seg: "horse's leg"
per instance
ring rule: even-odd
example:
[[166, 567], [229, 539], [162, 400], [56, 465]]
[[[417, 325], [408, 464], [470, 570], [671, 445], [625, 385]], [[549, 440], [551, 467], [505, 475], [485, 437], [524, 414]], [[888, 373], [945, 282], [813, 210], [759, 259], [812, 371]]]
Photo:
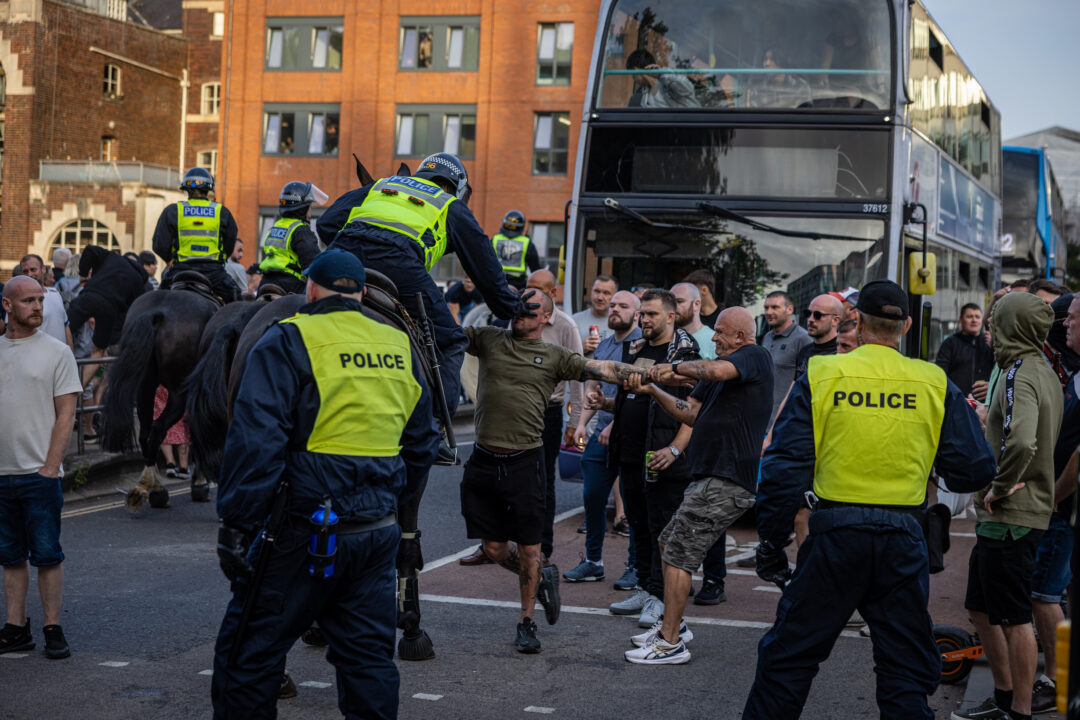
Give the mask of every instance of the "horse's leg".
[[[159, 416], [151, 426], [148, 442], [155, 453], [162, 443], [169, 429], [183, 418], [186, 404], [184, 394], [177, 389], [169, 392], [165, 406]], [[169, 508], [169, 493], [162, 485], [159, 478], [155, 472], [155, 485], [150, 489], [149, 498], [151, 507], [158, 508]]]
[[397, 648], [401, 660], [425, 660], [435, 657], [432, 640], [420, 626], [421, 615], [419, 601], [418, 575], [424, 566], [420, 541], [421, 533], [417, 526], [419, 505], [427, 482], [426, 476], [408, 502], [398, 508], [398, 522], [402, 529], [402, 536], [396, 562], [399, 587], [399, 603], [398, 626], [404, 631]]
[[150, 436], [153, 423], [154, 399], [157, 385], [156, 374], [151, 372], [144, 379], [136, 397], [136, 410], [139, 421], [139, 444], [144, 460], [144, 469], [137, 485], [127, 493], [126, 508], [133, 513], [139, 511], [148, 498], [152, 488], [161, 484], [156, 475], [156, 459], [158, 447], [150, 444]]

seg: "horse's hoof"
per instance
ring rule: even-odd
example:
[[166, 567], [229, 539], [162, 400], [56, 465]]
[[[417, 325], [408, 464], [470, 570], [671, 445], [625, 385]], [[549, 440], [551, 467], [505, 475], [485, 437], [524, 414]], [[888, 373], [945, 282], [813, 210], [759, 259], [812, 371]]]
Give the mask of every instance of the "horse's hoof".
[[134, 514], [141, 510], [148, 497], [147, 490], [139, 484], [127, 493], [125, 501], [125, 507], [130, 513]]
[[152, 508], [162, 509], [170, 507], [169, 495], [168, 490], [164, 488], [160, 488], [149, 491], [149, 503]]
[[407, 661], [421, 661], [435, 658], [435, 653], [432, 641], [426, 632], [417, 628], [414, 635], [410, 638], [409, 633], [403, 634], [398, 643], [398, 653], [399, 659]]
[[191, 486], [191, 498], [193, 502], [210, 502], [210, 488], [209, 483], [196, 484], [193, 482]]

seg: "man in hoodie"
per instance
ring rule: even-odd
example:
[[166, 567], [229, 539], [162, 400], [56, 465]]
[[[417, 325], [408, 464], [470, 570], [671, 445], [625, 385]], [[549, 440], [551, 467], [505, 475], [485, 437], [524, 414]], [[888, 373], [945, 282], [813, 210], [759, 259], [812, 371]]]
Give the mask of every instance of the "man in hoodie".
[[991, 485], [975, 495], [977, 541], [971, 553], [965, 605], [979, 634], [994, 680], [994, 696], [978, 707], [952, 713], [953, 720], [1025, 720], [1031, 717], [1032, 690], [1039, 654], [1032, 627], [1031, 593], [1036, 551], [1049, 524], [1054, 502], [1054, 446], [1062, 420], [1063, 404], [1061, 384], [1042, 356], [1043, 343], [1054, 320], [1054, 312], [1046, 302], [1029, 293], [1012, 292], [995, 304], [991, 317], [995, 361], [1002, 373], [993, 391], [984, 435], [997, 455], [997, 472]]

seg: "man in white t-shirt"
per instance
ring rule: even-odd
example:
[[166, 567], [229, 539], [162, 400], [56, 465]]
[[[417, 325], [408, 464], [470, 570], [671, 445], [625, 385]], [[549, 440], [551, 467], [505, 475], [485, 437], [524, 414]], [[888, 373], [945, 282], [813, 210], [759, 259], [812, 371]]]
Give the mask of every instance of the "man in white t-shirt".
[[[591, 290], [589, 307], [571, 315], [577, 326], [582, 342], [584, 355], [589, 358], [602, 340], [613, 333], [608, 326], [608, 318], [612, 296], [618, 291], [618, 284], [615, 278], [609, 275], [599, 275], [594, 282]], [[599, 335], [591, 336], [589, 330], [590, 326], [597, 326]]]
[[72, 344], [68, 328], [68, 318], [61, 293], [53, 287], [45, 287], [45, 270], [42, 258], [34, 253], [22, 257], [21, 264], [23, 274], [35, 280], [44, 287], [43, 321], [40, 330], [67, 344], [70, 348]]
[[0, 383], [5, 407], [16, 411], [0, 413], [0, 564], [2, 568], [7, 623], [0, 630], [0, 654], [35, 648], [26, 607], [30, 573], [27, 561], [36, 567], [44, 617], [45, 655], [54, 660], [71, 654], [59, 622], [63, 582], [63, 554], [60, 544], [60, 515], [63, 502], [60, 480], [64, 455], [73, 425], [77, 396], [82, 390], [74, 357], [67, 346], [39, 330], [43, 320], [44, 289], [32, 277], [18, 276], [4, 285], [1, 303], [9, 318], [6, 333], [0, 340]]

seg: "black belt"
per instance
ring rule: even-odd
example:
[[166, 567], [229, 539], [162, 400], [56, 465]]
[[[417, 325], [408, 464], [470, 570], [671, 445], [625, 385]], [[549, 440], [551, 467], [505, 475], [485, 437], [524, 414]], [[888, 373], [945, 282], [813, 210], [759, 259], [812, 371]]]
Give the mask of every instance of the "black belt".
[[[396, 514], [392, 513], [377, 520], [366, 522], [340, 522], [332, 528], [337, 535], [360, 534], [370, 532], [397, 524]], [[298, 515], [290, 515], [289, 524], [293, 529], [303, 532], [309, 531], [312, 526], [308, 518]]]
[[846, 508], [875, 509], [912, 515], [917, 518], [921, 517], [925, 511], [922, 506], [908, 506], [841, 502], [828, 500], [819, 498], [814, 506], [810, 508], [814, 510], [820, 510], [838, 508]]

